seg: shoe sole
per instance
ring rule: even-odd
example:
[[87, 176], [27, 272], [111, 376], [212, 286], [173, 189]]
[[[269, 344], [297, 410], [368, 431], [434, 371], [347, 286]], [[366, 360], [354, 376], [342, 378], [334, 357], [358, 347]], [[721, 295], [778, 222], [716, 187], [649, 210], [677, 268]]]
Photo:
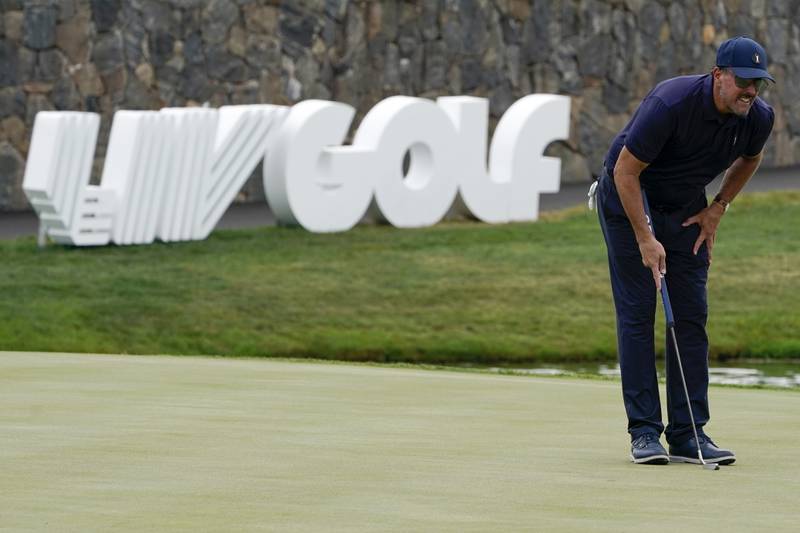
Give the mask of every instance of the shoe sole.
[[[707, 459], [706, 463], [714, 464], [718, 464], [723, 466], [733, 464], [735, 461], [735, 456], [730, 455], [711, 459]], [[700, 458], [669, 455], [669, 461], [677, 463], [682, 463], [701, 464]]]
[[643, 458], [635, 459], [631, 454], [630, 459], [634, 464], [643, 464], [664, 465], [669, 464], [670, 460], [669, 456], [665, 455], [655, 455]]

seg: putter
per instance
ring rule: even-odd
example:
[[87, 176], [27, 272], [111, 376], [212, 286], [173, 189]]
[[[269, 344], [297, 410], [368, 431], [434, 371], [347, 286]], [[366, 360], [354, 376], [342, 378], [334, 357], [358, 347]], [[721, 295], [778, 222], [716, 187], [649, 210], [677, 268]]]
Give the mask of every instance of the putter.
[[[679, 371], [684, 391], [693, 432], [697, 448], [698, 456], [700, 462], [703, 469], [708, 470], [719, 470], [720, 466], [715, 463], [708, 463], [704, 460], [701, 449], [688, 391], [675, 331], [675, 322], [673, 313], [670, 302], [666, 280], [663, 274], [661, 276], [661, 287], [660, 292], [665, 314], [666, 321], [673, 344], [678, 364]], [[650, 210], [644, 190], [642, 190], [642, 197], [648, 226], [651, 233], [655, 236]]]

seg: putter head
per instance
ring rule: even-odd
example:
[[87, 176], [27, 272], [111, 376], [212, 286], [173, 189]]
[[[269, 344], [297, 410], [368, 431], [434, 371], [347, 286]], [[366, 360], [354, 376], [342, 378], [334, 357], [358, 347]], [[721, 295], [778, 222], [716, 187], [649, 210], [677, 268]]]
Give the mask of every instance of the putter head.
[[[709, 463], [704, 460], [702, 453], [699, 446], [699, 440], [698, 443], [698, 457], [703, 469], [708, 470], [719, 470], [720, 468], [719, 464], [713, 463]], [[697, 439], [696, 433], [695, 438]]]

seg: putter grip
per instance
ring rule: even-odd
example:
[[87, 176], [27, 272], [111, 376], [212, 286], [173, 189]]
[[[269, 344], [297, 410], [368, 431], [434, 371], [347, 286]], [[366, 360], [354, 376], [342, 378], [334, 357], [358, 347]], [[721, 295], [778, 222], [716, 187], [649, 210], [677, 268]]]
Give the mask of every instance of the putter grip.
[[[671, 305], [665, 277], [662, 274], [661, 279], [661, 289], [660, 289], [665, 315], [667, 326], [669, 328], [674, 327], [675, 323], [674, 317]], [[642, 188], [642, 196], [643, 204], [647, 220], [648, 228], [655, 238], [655, 233], [652, 223], [652, 219], [648, 202], [645, 191]]]
[[666, 280], [662, 275], [661, 284], [661, 291], [662, 301], [665, 313], [667, 327], [670, 328], [674, 327], [675, 323], [674, 317], [669, 297]]

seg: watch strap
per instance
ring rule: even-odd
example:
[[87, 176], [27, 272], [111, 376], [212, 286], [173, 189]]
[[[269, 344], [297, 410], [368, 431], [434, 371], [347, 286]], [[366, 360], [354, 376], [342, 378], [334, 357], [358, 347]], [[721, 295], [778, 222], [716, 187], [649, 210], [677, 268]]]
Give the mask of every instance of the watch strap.
[[720, 204], [723, 208], [724, 212], [728, 212], [727, 211], [730, 205], [730, 202], [722, 198], [720, 194], [718, 194], [714, 197], [713, 202]]

